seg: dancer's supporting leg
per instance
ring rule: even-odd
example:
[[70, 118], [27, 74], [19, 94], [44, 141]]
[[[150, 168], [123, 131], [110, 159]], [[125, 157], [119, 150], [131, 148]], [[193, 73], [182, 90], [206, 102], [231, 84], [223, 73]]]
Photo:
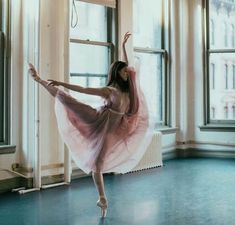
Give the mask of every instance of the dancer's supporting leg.
[[101, 209], [101, 211], [102, 217], [106, 217], [107, 211], [107, 201], [105, 193], [104, 184], [103, 174], [100, 172], [92, 172], [92, 176], [98, 192], [99, 194], [99, 199], [97, 203], [97, 207], [98, 205]]
[[108, 202], [106, 197], [104, 184], [103, 173], [101, 172], [104, 164], [104, 161], [107, 150], [109, 147], [110, 143], [110, 139], [109, 135], [107, 135], [103, 143], [102, 148], [100, 151], [95, 163], [95, 173], [93, 170], [92, 176], [98, 192], [99, 194], [99, 199], [97, 203], [97, 206], [101, 207], [102, 217], [105, 217], [107, 213]]

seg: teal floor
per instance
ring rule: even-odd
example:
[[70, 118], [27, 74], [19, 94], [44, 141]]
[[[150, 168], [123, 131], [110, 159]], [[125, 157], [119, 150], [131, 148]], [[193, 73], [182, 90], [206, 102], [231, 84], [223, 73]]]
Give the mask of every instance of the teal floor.
[[190, 158], [192, 159], [178, 159], [166, 161], [164, 167], [123, 175], [109, 175], [105, 176], [107, 195], [109, 199], [109, 205], [108, 216], [103, 220], [99, 218], [100, 212], [96, 206], [97, 194], [92, 181], [91, 177], [74, 180], [70, 186], [63, 186], [26, 194], [22, 195], [15, 193], [8, 193], [0, 195], [0, 225], [112, 225], [235, 225], [235, 160], [202, 158], [204, 159]]

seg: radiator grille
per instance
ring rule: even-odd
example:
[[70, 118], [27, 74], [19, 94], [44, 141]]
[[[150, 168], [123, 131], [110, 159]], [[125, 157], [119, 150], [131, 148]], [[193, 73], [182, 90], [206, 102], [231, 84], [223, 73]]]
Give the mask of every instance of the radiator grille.
[[156, 132], [153, 136], [152, 140], [149, 145], [143, 157], [139, 163], [131, 172], [137, 171], [145, 169], [153, 168], [154, 167], [158, 167], [162, 166], [162, 161], [161, 144], [161, 140], [162, 136], [161, 132]]

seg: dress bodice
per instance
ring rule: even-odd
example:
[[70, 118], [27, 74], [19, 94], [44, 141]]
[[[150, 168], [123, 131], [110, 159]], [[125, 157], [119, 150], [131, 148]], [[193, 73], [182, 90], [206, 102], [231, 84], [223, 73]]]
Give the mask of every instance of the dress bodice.
[[114, 110], [121, 113], [126, 113], [128, 112], [130, 103], [129, 94], [128, 92], [123, 92], [120, 90], [114, 87], [109, 87], [109, 88], [111, 91], [109, 98], [105, 101], [107, 101], [106, 105], [113, 110]]

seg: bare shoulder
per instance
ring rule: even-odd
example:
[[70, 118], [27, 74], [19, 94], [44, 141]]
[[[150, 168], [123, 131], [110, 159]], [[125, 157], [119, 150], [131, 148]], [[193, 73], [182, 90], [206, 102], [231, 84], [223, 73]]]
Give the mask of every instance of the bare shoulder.
[[103, 96], [106, 98], [109, 98], [111, 94], [112, 94], [115, 89], [115, 88], [108, 86], [104, 87], [102, 87], [101, 90], [103, 92]]
[[118, 88], [116, 88], [112, 86], [107, 86], [106, 88], [111, 92], [116, 90]]

